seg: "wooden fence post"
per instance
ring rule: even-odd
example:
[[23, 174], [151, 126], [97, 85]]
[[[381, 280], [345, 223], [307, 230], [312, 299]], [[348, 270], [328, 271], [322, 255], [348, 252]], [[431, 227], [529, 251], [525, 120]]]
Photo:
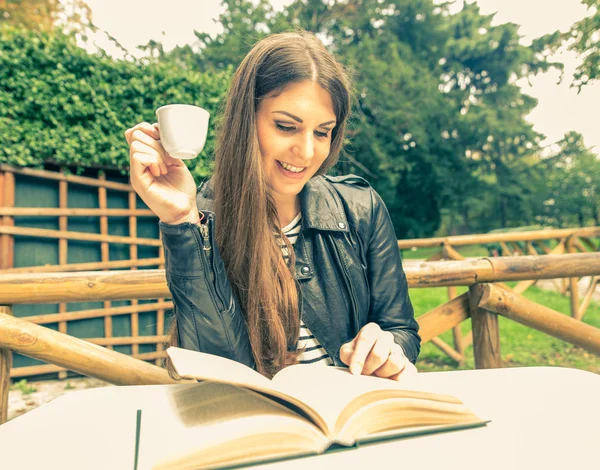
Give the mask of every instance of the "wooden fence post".
[[[12, 352], [10, 349], [0, 348], [0, 425], [6, 422], [8, 418], [8, 406], [9, 390], [11, 382], [10, 379], [10, 372], [12, 364]], [[0, 314], [12, 314], [11, 306], [0, 306]]]
[[[131, 337], [138, 337], [139, 333], [139, 316], [136, 312], [132, 312], [130, 316]], [[129, 216], [129, 236], [135, 238], [137, 237], [137, 217], [133, 216]], [[134, 210], [136, 207], [136, 194], [133, 190], [128, 193], [128, 206], [130, 210]], [[129, 247], [129, 258], [133, 260], [138, 260], [138, 246], [132, 243]], [[131, 354], [135, 355], [139, 354], [139, 344], [131, 344]], [[134, 307], [138, 305], [138, 299], [132, 299], [129, 304]], [[133, 270], [138, 269], [135, 267], [130, 268]]]
[[[571, 316], [576, 319], [579, 319], [579, 296], [578, 277], [569, 278], [570, 292], [570, 296]], [[575, 236], [573, 235], [568, 238], [567, 243], [567, 249], [568, 253], [578, 253], [574, 245], [575, 240]]]
[[478, 284], [469, 287], [469, 308], [472, 321], [473, 343], [475, 366], [477, 369], [490, 368], [498, 368], [502, 367], [500, 351], [500, 341], [497, 315], [479, 307], [479, 303], [481, 299], [484, 289], [483, 285]]
[[[11, 350], [4, 348], [0, 348], [0, 424], [6, 423], [8, 416], [8, 399], [10, 384], [10, 372], [12, 364], [12, 354]], [[14, 175], [7, 171], [0, 171], [0, 207], [14, 207]], [[0, 269], [12, 268], [14, 255], [14, 242], [12, 236], [4, 234], [0, 236]], [[15, 220], [11, 217], [4, 216], [0, 218], [0, 225], [13, 226]], [[12, 314], [12, 310], [10, 306], [0, 306], [0, 313]]]
[[[156, 335], [165, 335], [165, 309], [158, 309], [157, 312]], [[165, 264], [163, 247], [161, 246], [158, 250], [158, 256], [160, 260], [159, 269], [165, 269]], [[165, 345], [162, 343], [158, 343], [156, 347], [156, 351], [159, 352], [163, 351]], [[155, 362], [156, 366], [160, 366], [164, 363], [162, 358], [158, 358]], [[158, 301], [160, 304], [166, 300], [163, 298], [159, 298]], [[159, 237], [162, 242], [162, 234], [159, 230]]]
[[[107, 188], [104, 186], [98, 186], [98, 200], [100, 209], [107, 209]], [[108, 315], [104, 317], [104, 336], [110, 339], [113, 335], [112, 317]], [[104, 264], [110, 261], [110, 250], [108, 241], [101, 242], [101, 259]], [[108, 220], [108, 216], [101, 216], [99, 221], [100, 223], [100, 233], [105, 236], [109, 235]], [[100, 170], [98, 174], [98, 181], [104, 183], [106, 179], [104, 171]], [[104, 300], [103, 305], [105, 310], [111, 308], [111, 302]], [[113, 349], [113, 345], [107, 345], [107, 349]]]
[[[68, 185], [67, 181], [62, 180], [58, 182], [59, 192], [59, 208], [64, 209], [68, 208]], [[58, 241], [58, 245], [59, 265], [64, 265], [68, 264], [68, 240], [62, 237]], [[68, 231], [68, 216], [59, 216], [59, 230], [64, 233], [64, 232]], [[66, 321], [59, 321], [58, 326], [58, 331], [66, 335], [68, 330]], [[59, 313], [66, 313], [68, 310], [67, 304], [62, 301], [59, 305]], [[58, 378], [62, 380], [66, 379], [68, 375], [67, 371], [60, 371], [58, 374]], [[65, 172], [64, 168], [60, 168], [63, 175]]]
[[[11, 172], [8, 171], [4, 172], [0, 172], [0, 207], [14, 207], [15, 199], [15, 181], [14, 176]], [[9, 234], [0, 234], [0, 268], [12, 268], [14, 260], [14, 238]], [[0, 226], [10, 227], [14, 227], [14, 218], [7, 216], [2, 216], [0, 219]]]

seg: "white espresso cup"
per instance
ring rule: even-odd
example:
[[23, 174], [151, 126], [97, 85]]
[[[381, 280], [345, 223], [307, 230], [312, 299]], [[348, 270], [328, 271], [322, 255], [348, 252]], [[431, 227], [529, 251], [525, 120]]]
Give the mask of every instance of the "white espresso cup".
[[184, 104], [171, 104], [158, 108], [156, 111], [159, 127], [161, 143], [163, 147], [170, 156], [180, 159], [193, 159], [201, 152], [205, 144], [208, 130], [208, 126], [210, 114], [204, 109], [196, 106]]

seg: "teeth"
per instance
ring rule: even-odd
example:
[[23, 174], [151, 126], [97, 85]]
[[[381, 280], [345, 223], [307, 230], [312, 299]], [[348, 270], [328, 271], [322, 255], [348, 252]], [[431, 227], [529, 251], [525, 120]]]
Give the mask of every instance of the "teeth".
[[296, 173], [302, 172], [304, 169], [305, 168], [300, 168], [294, 167], [285, 163], [281, 162], [280, 163], [285, 169], [293, 172]]

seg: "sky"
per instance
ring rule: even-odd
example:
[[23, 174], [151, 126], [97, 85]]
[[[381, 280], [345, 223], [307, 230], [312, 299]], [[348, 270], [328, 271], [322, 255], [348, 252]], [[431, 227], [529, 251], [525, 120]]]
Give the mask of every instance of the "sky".
[[[92, 11], [94, 23], [117, 39], [131, 54], [138, 57], [143, 54], [135, 46], [145, 44], [152, 39], [162, 42], [166, 50], [195, 41], [194, 30], [215, 34], [221, 31], [216, 21], [222, 11], [219, 0], [170, 0], [167, 8], [165, 0], [86, 0]], [[552, 58], [565, 64], [564, 77], [559, 85], [560, 71], [554, 70], [518, 82], [524, 92], [538, 99], [538, 105], [527, 117], [537, 131], [547, 136], [542, 145], [549, 146], [562, 138], [567, 131], [574, 130], [582, 134], [586, 145], [600, 155], [600, 127], [598, 123], [598, 108], [600, 104], [600, 81], [587, 86], [578, 94], [576, 89], [570, 87], [572, 75], [579, 61], [575, 53], [563, 50]], [[525, 45], [533, 39], [556, 30], [567, 31], [572, 24], [586, 15], [586, 8], [577, 0], [476, 0], [483, 14], [495, 14], [493, 25], [510, 22], [520, 25], [519, 32]], [[98, 44], [116, 57], [120, 54], [100, 35], [97, 39]], [[272, 0], [273, 5], [280, 8], [292, 0]], [[462, 0], [458, 0], [455, 7], [459, 8]], [[543, 3], [543, 12], [539, 11]]]

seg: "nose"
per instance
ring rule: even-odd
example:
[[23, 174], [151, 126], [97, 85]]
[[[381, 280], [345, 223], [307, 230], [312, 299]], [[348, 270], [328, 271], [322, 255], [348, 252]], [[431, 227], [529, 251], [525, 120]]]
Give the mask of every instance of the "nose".
[[299, 140], [295, 144], [293, 149], [294, 153], [298, 158], [303, 160], [308, 167], [310, 160], [312, 160], [315, 154], [315, 146], [314, 137], [311, 132], [299, 134]]

